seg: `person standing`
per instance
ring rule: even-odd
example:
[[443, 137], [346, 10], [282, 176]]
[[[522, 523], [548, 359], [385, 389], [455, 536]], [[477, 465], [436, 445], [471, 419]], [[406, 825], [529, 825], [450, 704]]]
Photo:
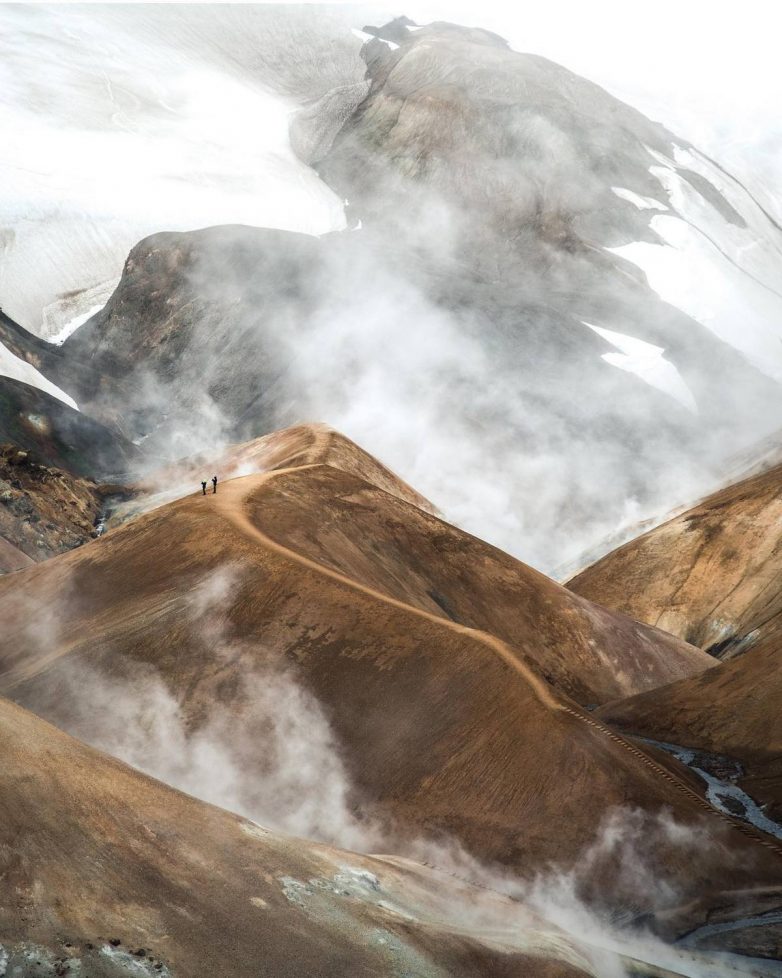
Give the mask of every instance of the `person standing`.
[[201, 482], [203, 495], [206, 495], [206, 489], [207, 483], [205, 480]]
[[213, 492], [214, 495], [216, 493], [217, 483], [217, 477], [215, 474], [212, 478]]

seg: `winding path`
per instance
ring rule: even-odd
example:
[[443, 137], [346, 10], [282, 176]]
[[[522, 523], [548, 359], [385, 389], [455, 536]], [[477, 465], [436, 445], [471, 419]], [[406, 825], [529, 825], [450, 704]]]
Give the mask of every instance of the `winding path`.
[[[553, 688], [527, 665], [504, 643], [489, 633], [468, 627], [415, 607], [365, 585], [294, 551], [268, 537], [249, 519], [247, 502], [253, 494], [276, 478], [291, 473], [328, 466], [324, 461], [307, 465], [275, 470], [261, 475], [235, 479], [223, 484], [214, 501], [219, 514], [246, 536], [255, 540], [263, 547], [353, 590], [458, 634], [468, 636], [485, 647], [514, 673], [520, 676], [534, 693], [541, 704], [549, 710], [561, 712], [590, 727], [622, 748], [706, 812], [758, 844], [782, 857], [782, 846], [754, 828], [715, 809], [693, 788], [627, 740], [554, 692]], [[327, 451], [327, 444], [322, 446], [324, 458]], [[328, 432], [321, 437], [328, 438]]]

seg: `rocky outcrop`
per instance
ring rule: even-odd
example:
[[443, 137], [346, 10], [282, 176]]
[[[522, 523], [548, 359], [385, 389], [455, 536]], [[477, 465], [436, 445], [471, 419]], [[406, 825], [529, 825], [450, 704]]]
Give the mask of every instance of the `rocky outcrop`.
[[3, 571], [16, 570], [33, 560], [37, 561], [74, 548], [99, 534], [99, 521], [108, 497], [122, 496], [128, 492], [120, 486], [102, 485], [41, 463], [34, 454], [9, 445], [0, 445], [0, 539], [29, 559], [21, 560], [6, 548]]
[[122, 488], [111, 484], [125, 481], [139, 454], [135, 447], [99, 423], [40, 390], [0, 376], [0, 537], [4, 554], [0, 558], [0, 569], [4, 572], [15, 570], [32, 560], [38, 561], [79, 545], [96, 534], [96, 526], [108, 495], [126, 492]]
[[291, 393], [282, 379], [286, 364], [286, 343], [316, 306], [324, 248], [319, 239], [295, 233], [242, 227], [222, 227], [184, 234], [162, 233], [140, 242], [128, 256], [119, 287], [105, 308], [64, 344], [71, 358], [89, 363], [93, 372], [74, 390], [84, 410], [121, 430], [129, 439], [142, 440], [145, 453], [159, 460], [180, 458], [228, 442], [248, 439], [273, 426]]

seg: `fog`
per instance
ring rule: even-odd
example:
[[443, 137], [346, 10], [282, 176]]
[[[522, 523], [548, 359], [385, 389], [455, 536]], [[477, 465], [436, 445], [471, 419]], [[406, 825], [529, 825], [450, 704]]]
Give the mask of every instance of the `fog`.
[[[260, 33], [290, 51], [291, 34], [316, 35], [317, 14], [280, 24], [263, 10], [139, 5], [5, 5], [0, 10], [0, 126], [6, 135], [0, 157], [3, 191], [0, 201], [0, 303], [7, 314], [33, 332], [49, 336], [111, 294], [131, 246], [151, 232], [234, 222], [319, 233], [343, 226], [342, 202], [291, 151], [287, 132], [293, 97], [314, 80], [297, 78], [273, 92], [268, 80], [276, 74], [272, 57], [266, 65], [249, 40]], [[325, 85], [335, 65], [356, 60], [360, 43], [345, 30], [344, 44], [331, 44], [328, 60], [313, 57], [304, 70]]]
[[[651, 174], [661, 160], [619, 138], [628, 128], [641, 144], [660, 135], [627, 115], [615, 126], [601, 94], [579, 87], [573, 125], [563, 124], [560, 103], [546, 115], [550, 75], [527, 72], [539, 112], [437, 134], [454, 142], [417, 183], [379, 169], [376, 200], [332, 161], [308, 167], [292, 150], [287, 128], [297, 109], [308, 106], [295, 143], [326, 152], [365, 72], [352, 27], [383, 22], [391, 12], [381, 7], [148, 6], [84, 7], [3, 7], [0, 111], [7, 131], [26, 135], [6, 144], [0, 303], [26, 325], [55, 334], [110, 293], [129, 247], [148, 232], [235, 223], [321, 234], [344, 226], [347, 196], [350, 246], [327, 234], [309, 286], [292, 286], [283, 267], [253, 293], [217, 264], [192, 272], [188, 301], [207, 302], [217, 324], [233, 319], [257, 345], [224, 357], [233, 336], [203, 326], [182, 366], [180, 391], [161, 383], [153, 364], [138, 369], [136, 397], [160, 427], [160, 438], [144, 440], [153, 462], [224, 446], [297, 420], [325, 421], [353, 438], [432, 499], [448, 519], [553, 574], [631, 533], [633, 519], [654, 520], [721, 483], [725, 459], [782, 425], [776, 389], [750, 369], [778, 378], [782, 369], [779, 300], [749, 275], [773, 282], [780, 268], [779, 231], [767, 220], [759, 223], [747, 192], [731, 198], [745, 232], [709, 200]], [[721, 18], [704, 16], [696, 68], [684, 35], [653, 22], [639, 32], [607, 1], [597, 17], [566, 3], [516, 16], [491, 4], [481, 9], [481, 25], [505, 33], [514, 48], [553, 56], [625, 97], [635, 91], [667, 100], [673, 124], [677, 107], [700, 107], [721, 133], [740, 123], [732, 101], [704, 102], [709, 86], [740, 85], [734, 70], [718, 75], [715, 53], [726, 29]], [[760, 79], [769, 53], [759, 52], [740, 87], [760, 113], [769, 103]], [[553, 252], [547, 237], [572, 227], [598, 258]], [[423, 22], [435, 15], [476, 22], [475, 9], [418, 3], [406, 11]], [[491, 102], [497, 95], [485, 75], [465, 74], [468, 91]], [[385, 152], [411, 154], [434, 115]], [[223, 392], [242, 388], [242, 424]], [[586, 160], [611, 158], [613, 184]], [[260, 302], [267, 293], [284, 298], [262, 319]], [[634, 201], [654, 198], [667, 213], [640, 211]], [[319, 289], [316, 311], [295, 291]], [[656, 364], [623, 351], [656, 349]], [[669, 72], [656, 71], [662, 49]], [[42, 54], [30, 69], [31, 44]], [[394, 215], [377, 217], [378, 201]], [[316, 98], [338, 92], [327, 106]], [[652, 289], [640, 292], [644, 272]]]
[[[82, 740], [191, 795], [244, 816], [267, 830], [327, 843], [347, 850], [402, 856], [433, 868], [438, 885], [437, 907], [448, 907], [448, 919], [498, 946], [527, 948], [537, 928], [544, 948], [562, 931], [584, 955], [598, 978], [631, 978], [641, 961], [692, 978], [726, 978], [731, 975], [778, 975], [775, 964], [699, 950], [697, 930], [676, 947], [651, 931], [655, 914], [663, 924], [689, 903], [693, 894], [677, 881], [677, 868], [717, 852], [726, 869], [734, 861], [725, 826], [704, 817], [685, 825], [665, 810], [652, 814], [628, 807], [610, 810], [569, 867], [551, 865], [522, 876], [480, 861], [446, 833], [414, 834], [381, 817], [357, 795], [349, 779], [338, 742], [322, 709], [297, 678], [295, 665], [266, 665], [239, 673], [231, 704], [212, 698], [207, 715], [197, 720], [152, 666], [124, 671], [122, 662], [104, 659], [103, 666], [67, 655], [52, 668], [44, 690], [27, 706]], [[243, 653], [242, 645], [231, 635], [226, 616], [242, 574], [241, 564], [228, 565], [194, 583], [182, 616], [182, 628], [213, 649], [218, 671]], [[27, 635], [44, 652], [58, 644], [63, 607], [78, 605], [79, 595], [66, 589], [60, 604], [30, 618]], [[449, 895], [450, 876], [511, 898], [511, 905], [474, 903], [460, 889], [458, 903]], [[351, 857], [337, 854], [348, 866]]]

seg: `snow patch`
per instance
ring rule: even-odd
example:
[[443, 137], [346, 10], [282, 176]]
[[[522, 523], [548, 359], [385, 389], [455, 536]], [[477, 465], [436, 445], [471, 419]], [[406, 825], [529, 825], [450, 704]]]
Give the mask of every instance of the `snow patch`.
[[238, 8], [232, 15], [204, 8], [196, 25], [174, 5], [152, 4], [129, 11], [120, 4], [86, 9], [67, 5], [40, 7], [34, 17], [27, 8], [7, 6], [0, 9], [0, 130], [25, 136], [3, 141], [3, 198], [0, 204], [0, 289], [6, 314], [37, 334], [45, 307], [64, 304], [41, 335], [46, 338], [99, 300], [73, 301], [73, 293], [92, 289], [117, 277], [132, 246], [151, 233], [237, 223], [320, 235], [346, 226], [339, 198], [294, 154], [287, 134], [294, 102], [272, 93], [254, 79], [241, 58], [215, 57], [220, 48], [231, 51], [244, 21], [249, 34], [253, 17]]
[[[674, 147], [674, 159], [646, 146], [654, 162], [649, 171], [665, 189], [673, 214], [654, 214], [649, 225], [665, 243], [661, 245], [640, 241], [607, 250], [642, 268], [651, 287], [665, 301], [677, 307], [741, 353], [760, 371], [782, 383], [782, 235], [743, 187], [696, 151]], [[746, 228], [729, 221], [678, 169], [683, 166], [703, 178], [745, 222]]]
[[75, 400], [46, 378], [32, 365], [13, 354], [8, 348], [0, 343], [0, 375], [20, 382], [40, 390], [59, 400], [78, 411], [78, 407]]
[[601, 355], [604, 361], [619, 368], [635, 374], [646, 383], [668, 395], [693, 413], [698, 414], [697, 403], [691, 391], [674, 364], [663, 357], [665, 349], [639, 339], [583, 321], [587, 326], [618, 349], [620, 353], [608, 353]]
[[76, 316], [67, 322], [56, 332], [45, 338], [54, 345], [59, 346], [81, 326], [104, 307], [102, 304], [98, 304], [88, 309], [87, 311]]
[[649, 225], [667, 243], [663, 245], [637, 242], [607, 250], [633, 263], [643, 270], [652, 289], [665, 301], [677, 307], [743, 354], [758, 370], [782, 382], [782, 299], [754, 280], [734, 264], [695, 226], [680, 218], [667, 215], [655, 215]]
[[752, 824], [755, 828], [782, 840], [782, 825], [768, 818], [757, 803], [732, 781], [722, 779], [698, 765], [698, 752], [694, 749], [666, 742], [657, 741], [649, 738], [637, 738], [671, 754], [688, 767], [705, 782], [707, 790], [707, 799], [713, 808], [733, 818], [739, 818]]
[[627, 188], [619, 187], [611, 187], [612, 192], [618, 197], [631, 203], [641, 210], [650, 209], [664, 211], [669, 208], [652, 197], [645, 197], [638, 194]]
[[[71, 326], [70, 333], [83, 324], [85, 314], [93, 314], [105, 306], [120, 282], [120, 275], [113, 277], [77, 291], [72, 291], [60, 296], [45, 306], [42, 311], [41, 322], [38, 332], [41, 338], [59, 345], [67, 338], [66, 327]], [[70, 325], [75, 321], [79, 321], [77, 326]]]
[[396, 50], [399, 48], [399, 44], [393, 42], [376, 36], [352, 27], [351, 31], [353, 35], [360, 39], [365, 43], [374, 40], [387, 45], [390, 50]]
[[139, 957], [106, 943], [100, 949], [99, 954], [120, 969], [124, 975], [140, 978], [152, 978], [156, 976], [160, 978], [171, 978], [171, 974], [168, 968], [160, 962], [153, 962], [150, 958]]

